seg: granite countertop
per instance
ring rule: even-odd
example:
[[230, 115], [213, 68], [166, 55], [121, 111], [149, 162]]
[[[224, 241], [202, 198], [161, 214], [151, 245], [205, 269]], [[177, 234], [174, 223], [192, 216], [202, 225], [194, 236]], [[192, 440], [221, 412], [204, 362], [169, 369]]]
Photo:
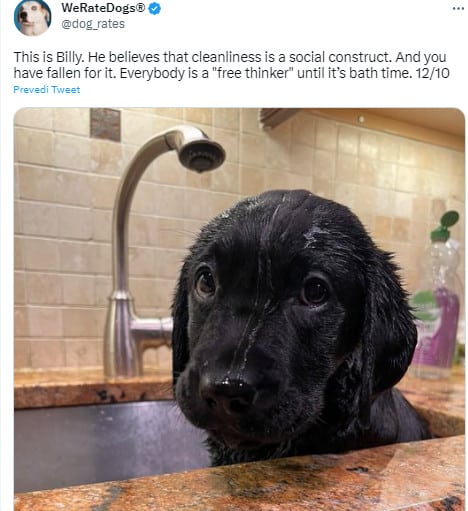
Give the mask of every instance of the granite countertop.
[[30, 371], [16, 371], [14, 381], [14, 409], [81, 405], [151, 400], [165, 400], [172, 399], [172, 373], [148, 369], [143, 376], [132, 378], [122, 378], [110, 379], [105, 377], [102, 369], [96, 368], [87, 369], [73, 369]]
[[464, 510], [464, 435], [449, 438], [393, 445], [336, 455], [306, 456], [199, 470], [189, 472], [45, 491], [17, 495], [15, 499], [15, 511], [47, 511], [63, 509], [77, 511], [174, 511], [178, 510], [207, 511], [232, 511], [236, 510], [281, 511], [293, 510], [336, 511], [355, 510], [366, 511], [403, 510], [424, 511], [428, 510], [455, 511]]
[[[183, 510], [204, 511], [257, 510], [262, 511], [311, 510], [371, 510], [456, 511], [464, 509], [465, 456], [464, 434], [464, 370], [454, 370], [451, 379], [434, 381], [405, 377], [398, 385], [408, 399], [429, 422], [434, 432], [439, 436], [454, 435], [427, 441], [393, 445], [336, 455], [306, 456], [222, 467], [120, 481], [19, 494], [15, 498], [15, 511], [44, 511], [66, 509], [77, 511], [128, 511]], [[142, 378], [106, 380], [100, 370], [17, 373], [15, 377], [15, 407], [19, 408], [162, 399], [172, 399], [171, 377], [169, 373], [149, 372]]]

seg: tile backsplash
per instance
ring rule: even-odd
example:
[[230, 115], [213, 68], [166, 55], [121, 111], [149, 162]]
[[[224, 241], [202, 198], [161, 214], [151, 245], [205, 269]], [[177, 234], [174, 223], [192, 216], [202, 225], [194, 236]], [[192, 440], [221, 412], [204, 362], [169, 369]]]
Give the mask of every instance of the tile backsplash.
[[[201, 175], [185, 170], [171, 153], [164, 155], [151, 164], [138, 187], [133, 201], [129, 232], [130, 283], [138, 314], [149, 317], [169, 315], [176, 277], [187, 247], [201, 226], [212, 217], [243, 197], [274, 188], [306, 188], [320, 195], [344, 203], [356, 212], [381, 247], [394, 252], [408, 291], [415, 289], [419, 264], [429, 233], [446, 209], [458, 209], [462, 219], [451, 234], [464, 245], [464, 153], [454, 150], [345, 124], [302, 111], [275, 129], [266, 131], [259, 127], [257, 109], [115, 109], [102, 113], [83, 108], [31, 108], [18, 111], [15, 120], [15, 363], [16, 369], [102, 366], [102, 340], [108, 295], [111, 291], [111, 216], [116, 189], [126, 164], [142, 144], [154, 134], [181, 123], [195, 124], [225, 147], [228, 159], [220, 169]], [[162, 348], [145, 354], [145, 363], [170, 368], [170, 350]], [[110, 118], [113, 126], [102, 126]]]

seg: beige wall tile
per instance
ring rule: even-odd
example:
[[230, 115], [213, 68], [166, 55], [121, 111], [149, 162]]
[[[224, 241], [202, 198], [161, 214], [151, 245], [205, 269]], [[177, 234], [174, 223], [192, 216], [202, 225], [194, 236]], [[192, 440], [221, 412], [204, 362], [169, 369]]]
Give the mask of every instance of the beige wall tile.
[[172, 350], [164, 346], [161, 346], [157, 351], [157, 365], [160, 370], [170, 371], [172, 368]]
[[[375, 211], [375, 202], [376, 198], [375, 193], [375, 188], [369, 186], [361, 185], [357, 185], [355, 191], [356, 189], [356, 197], [354, 205], [354, 212], [359, 216], [361, 221], [364, 222], [364, 218], [373, 218], [374, 214], [371, 212]], [[368, 220], [367, 223], [372, 225], [372, 220]]]
[[265, 166], [266, 150], [266, 141], [263, 135], [241, 134], [240, 141], [240, 158], [243, 164], [249, 166], [261, 167]]
[[394, 218], [392, 225], [392, 238], [397, 241], [402, 242], [406, 242], [410, 241], [410, 223], [408, 219], [404, 218]]
[[194, 188], [202, 190], [211, 189], [212, 187], [212, 182], [214, 174], [213, 172], [209, 172], [199, 173], [192, 171], [188, 170], [186, 173], [185, 184], [187, 188]]
[[75, 241], [62, 241], [59, 248], [60, 254], [60, 271], [68, 273], [91, 273], [93, 270], [94, 245], [91, 245], [85, 242]]
[[400, 217], [410, 218], [412, 213], [414, 195], [403, 192], [395, 192], [394, 194], [395, 208], [394, 215]]
[[125, 164], [122, 144], [106, 140], [91, 139], [90, 144], [90, 166], [89, 171], [95, 172], [98, 174], [106, 174], [115, 176], [119, 176], [123, 175]]
[[80, 173], [63, 171], [57, 171], [57, 198], [62, 204], [84, 206], [90, 206], [92, 202], [92, 181], [90, 180], [88, 175]]
[[83, 275], [65, 275], [62, 277], [63, 293], [63, 304], [68, 305], [87, 305], [91, 306], [96, 304], [95, 289], [95, 277]]
[[112, 228], [112, 210], [106, 210], [94, 209], [91, 211], [92, 217], [91, 223], [92, 225], [92, 239], [96, 241], [101, 241], [110, 242], [112, 234], [111, 230]]
[[316, 125], [316, 148], [323, 149], [329, 151], [335, 151], [337, 147], [338, 131], [338, 127], [334, 122], [322, 119], [318, 119]]
[[24, 268], [28, 270], [59, 270], [60, 262], [59, 248], [60, 244], [58, 241], [36, 238], [23, 238], [20, 245], [22, 250], [24, 263]]
[[35, 339], [30, 341], [30, 351], [31, 367], [34, 369], [38, 369], [57, 368], [64, 367], [66, 363], [65, 354], [65, 346], [63, 340], [51, 340]]
[[211, 206], [208, 213], [208, 220], [217, 215], [230, 208], [239, 200], [240, 200], [240, 196], [235, 194], [217, 193], [212, 194]]
[[32, 128], [37, 128], [49, 130], [53, 129], [53, 118], [55, 109], [49, 108], [24, 108], [17, 111], [15, 115], [14, 120], [16, 126], [22, 126]]
[[213, 109], [207, 108], [186, 108], [184, 112], [185, 120], [190, 123], [206, 125], [211, 125], [213, 121]]
[[326, 179], [331, 181], [335, 180], [336, 172], [336, 161], [337, 157], [335, 152], [316, 149], [314, 155], [314, 159], [313, 174], [314, 178]]
[[72, 307], [74, 308], [66, 308], [62, 310], [63, 318], [63, 335], [66, 337], [95, 337], [103, 335], [105, 320], [105, 309], [83, 308]]
[[240, 110], [236, 108], [218, 108], [213, 110], [213, 123], [216, 128], [224, 128], [232, 130], [239, 131], [240, 125]]
[[376, 164], [374, 174], [374, 180], [375, 186], [379, 188], [394, 189], [396, 180], [397, 170], [397, 165], [392, 163], [384, 162], [379, 163], [381, 164]]
[[378, 164], [377, 160], [365, 158], [360, 158], [358, 162], [357, 179], [357, 183], [363, 185], [375, 187], [377, 179], [376, 175], [378, 171]]
[[138, 147], [154, 136], [174, 125], [173, 119], [170, 119], [157, 117], [148, 111], [142, 110], [127, 110], [123, 109], [121, 116], [121, 137], [123, 143], [134, 145], [136, 151]]
[[35, 236], [56, 237], [58, 236], [58, 220], [55, 205], [26, 202], [18, 202], [16, 210], [19, 214], [19, 222], [20, 228], [19, 232], [23, 234]]
[[63, 299], [62, 292], [62, 277], [58, 274], [27, 272], [25, 275], [25, 282], [27, 302], [30, 304], [53, 305], [61, 304]]
[[91, 240], [93, 235], [92, 212], [88, 209], [64, 206], [59, 206], [56, 208], [58, 223], [58, 236], [62, 239], [68, 239]]
[[379, 157], [379, 153], [378, 134], [365, 131], [360, 133], [359, 140], [359, 156], [362, 158], [376, 159]]
[[26, 304], [25, 278], [25, 272], [21, 271], [14, 271], [14, 303], [19, 305], [22, 304]]
[[23, 306], [16, 306], [14, 310], [14, 331], [15, 337], [27, 337], [29, 334], [27, 308]]
[[358, 155], [359, 149], [359, 131], [353, 128], [346, 126], [339, 126], [338, 131], [338, 153], [350, 154], [356, 156]]
[[378, 146], [378, 151], [379, 157], [382, 161], [393, 162], [398, 162], [399, 152], [399, 138], [385, 135], [380, 135], [377, 140]]
[[149, 277], [156, 275], [156, 249], [145, 247], [138, 247], [138, 248], [130, 246], [128, 250], [128, 257], [129, 271], [132, 276]]
[[128, 238], [131, 245], [142, 246], [158, 246], [158, 219], [153, 216], [147, 216], [136, 214], [132, 214], [130, 217], [128, 230], [129, 232]]
[[108, 276], [96, 276], [94, 280], [95, 288], [94, 287], [95, 305], [105, 307], [108, 305], [108, 299], [111, 294], [113, 288], [112, 283], [112, 279], [110, 275]]
[[27, 308], [28, 326], [29, 335], [32, 337], [51, 338], [55, 337], [59, 338], [63, 335], [62, 316], [61, 310], [56, 307], [31, 306]]
[[154, 179], [155, 182], [166, 185], [183, 186], [185, 185], [187, 176], [192, 172], [183, 167], [174, 153], [165, 153], [158, 158], [153, 165], [155, 166]]
[[91, 141], [87, 138], [70, 135], [55, 134], [54, 139], [54, 158], [53, 162], [56, 167], [64, 169], [70, 169], [88, 172], [91, 167]]
[[[237, 163], [239, 162], [239, 144], [240, 136], [238, 131], [227, 130], [225, 129], [216, 128], [213, 133], [213, 137], [215, 141], [222, 145], [226, 153], [226, 162]], [[214, 172], [215, 175], [218, 172]]]
[[265, 171], [254, 167], [247, 166], [241, 165], [240, 170], [240, 193], [245, 196], [249, 196], [258, 194], [266, 189], [264, 182]]
[[22, 163], [31, 163], [37, 165], [45, 164], [46, 165], [51, 165], [53, 161], [54, 151], [54, 142], [52, 132], [21, 128], [19, 127], [15, 129], [14, 144], [14, 148], [15, 162]]
[[[299, 168], [298, 159], [294, 158], [295, 152], [293, 148], [292, 152], [289, 142], [278, 138], [266, 139], [265, 150], [265, 165], [269, 168], [278, 169], [282, 171], [287, 171], [292, 167]], [[303, 146], [306, 147], [310, 149], [308, 146]]]
[[352, 210], [354, 210], [356, 206], [357, 192], [357, 186], [352, 183], [341, 182], [337, 182], [335, 188], [334, 200], [345, 205]]
[[336, 169], [336, 179], [337, 183], [358, 183], [358, 167], [360, 162], [357, 157], [347, 154], [343, 154], [339, 153], [337, 156]]
[[[92, 178], [88, 184], [90, 188], [92, 196], [91, 199], [93, 207], [97, 208], [112, 209], [114, 205], [116, 195], [119, 184], [119, 179], [116, 177], [105, 177], [97, 176]], [[147, 197], [148, 189], [151, 190], [150, 185], [143, 182], [135, 194], [132, 204], [134, 211], [141, 211], [144, 207], [142, 203], [150, 202]]]
[[16, 183], [18, 187], [18, 194], [19, 198], [40, 201], [56, 202], [58, 191], [57, 174], [55, 171], [41, 167], [22, 165], [18, 165], [18, 183]]
[[212, 174], [211, 186], [214, 191], [237, 193], [241, 192], [240, 191], [240, 176], [239, 165], [236, 163], [224, 163], [221, 167], [214, 172]]
[[88, 108], [55, 108], [53, 111], [53, 131], [81, 135], [87, 137], [89, 133], [90, 116]]
[[103, 343], [101, 340], [87, 339], [67, 339], [64, 341], [66, 366], [79, 368], [88, 367], [102, 366], [102, 361]]
[[[293, 142], [291, 146], [290, 167], [292, 172], [310, 176], [313, 167], [315, 155], [315, 150], [310, 146], [303, 144], [298, 144]], [[280, 167], [280, 171], [287, 170]]]
[[185, 223], [183, 219], [163, 218], [159, 218], [157, 231], [158, 235], [158, 239], [152, 245], [165, 248], [173, 248], [182, 249], [186, 247], [186, 242]]
[[30, 340], [23, 340], [17, 337], [14, 344], [14, 369], [21, 369], [31, 367]]
[[241, 121], [241, 132], [244, 133], [258, 134], [262, 132], [262, 128], [260, 127], [258, 113], [258, 109], [254, 108], [248, 108], [246, 109], [241, 109], [240, 115]]
[[309, 145], [315, 148], [315, 143], [316, 125], [317, 121], [314, 116], [306, 115], [296, 115], [290, 120], [292, 131], [292, 141], [293, 143]]
[[[154, 303], [158, 306], [156, 311], [153, 309], [149, 316], [151, 317], [156, 316], [163, 316], [161, 317], [169, 316], [176, 286], [176, 279], [163, 279], [160, 278], [152, 280], [154, 297]], [[174, 263], [175, 267], [178, 263], [178, 268], [176, 274], [178, 278], [180, 268], [182, 267], [182, 254]]]
[[377, 240], [384, 240], [386, 241], [391, 239], [392, 230], [392, 218], [387, 216], [376, 215], [374, 223], [373, 234]]
[[183, 218], [185, 189], [176, 187], [159, 185], [155, 192], [155, 214], [165, 217]]

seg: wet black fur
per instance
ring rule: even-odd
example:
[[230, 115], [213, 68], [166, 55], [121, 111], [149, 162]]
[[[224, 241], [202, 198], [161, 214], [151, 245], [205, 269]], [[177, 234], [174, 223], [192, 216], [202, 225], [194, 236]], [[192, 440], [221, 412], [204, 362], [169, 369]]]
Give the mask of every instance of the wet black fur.
[[[424, 422], [394, 386], [404, 374], [411, 360], [416, 341], [416, 332], [407, 301], [389, 254], [377, 248], [358, 219], [348, 208], [302, 190], [277, 190], [244, 200], [214, 219], [204, 227], [184, 262], [174, 300], [173, 365], [176, 399], [182, 411], [194, 425], [207, 431], [213, 465], [302, 454], [331, 453], [391, 443], [423, 439], [431, 436]], [[200, 395], [201, 380], [219, 382], [229, 379], [247, 379], [260, 389], [253, 406], [243, 413], [222, 413]], [[327, 282], [329, 293], [326, 301], [318, 306], [310, 306], [300, 299], [302, 287], [312, 274]], [[216, 293], [208, 299], [202, 299], [194, 291], [197, 270], [205, 265], [211, 269], [216, 281]]]

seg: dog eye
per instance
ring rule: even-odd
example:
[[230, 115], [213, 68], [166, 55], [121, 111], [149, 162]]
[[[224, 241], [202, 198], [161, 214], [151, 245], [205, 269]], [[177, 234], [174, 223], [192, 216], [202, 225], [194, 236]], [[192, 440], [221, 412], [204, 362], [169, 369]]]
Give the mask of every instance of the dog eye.
[[197, 273], [196, 280], [195, 289], [198, 295], [202, 298], [209, 298], [215, 293], [216, 289], [216, 283], [212, 271], [207, 267], [205, 267], [200, 269]]
[[323, 303], [328, 299], [329, 293], [327, 285], [321, 280], [317, 278], [312, 278], [306, 281], [300, 293], [300, 299], [304, 305], [315, 306], [321, 305]]

